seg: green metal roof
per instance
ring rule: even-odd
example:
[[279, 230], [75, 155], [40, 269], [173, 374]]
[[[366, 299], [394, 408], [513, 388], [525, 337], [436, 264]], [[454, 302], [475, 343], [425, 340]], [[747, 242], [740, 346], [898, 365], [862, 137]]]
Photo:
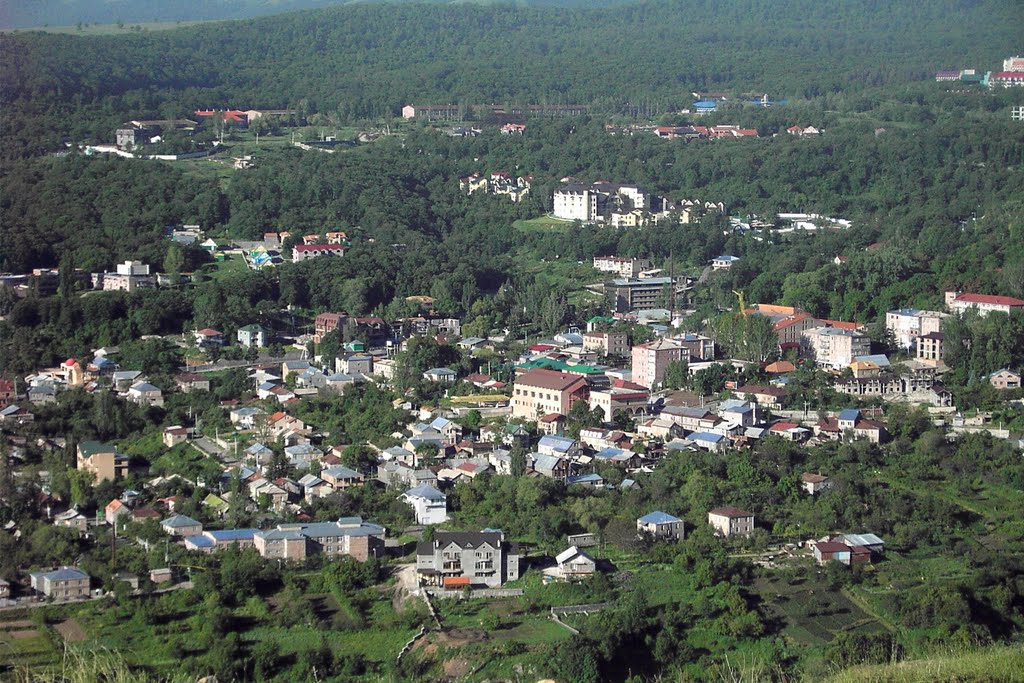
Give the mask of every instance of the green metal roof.
[[603, 370], [593, 366], [582, 364], [571, 365], [567, 363], [547, 358], [540, 358], [520, 364], [516, 367], [526, 369], [546, 369], [573, 374], [588, 375], [599, 374], [603, 374]]
[[98, 453], [112, 453], [116, 452], [116, 448], [113, 445], [96, 441], [87, 441], [79, 443], [79, 449], [84, 456], [89, 457]]

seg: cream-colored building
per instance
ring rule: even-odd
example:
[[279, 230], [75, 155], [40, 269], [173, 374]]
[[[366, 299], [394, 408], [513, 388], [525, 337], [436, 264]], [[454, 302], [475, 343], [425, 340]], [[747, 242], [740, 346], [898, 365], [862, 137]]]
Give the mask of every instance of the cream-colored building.
[[712, 509], [708, 514], [708, 523], [715, 528], [717, 534], [725, 537], [736, 536], [747, 536], [751, 534], [754, 528], [754, 518], [753, 514], [731, 506]]
[[567, 415], [576, 400], [588, 400], [588, 385], [584, 376], [544, 369], [531, 369], [515, 379], [512, 395], [512, 417], [533, 420], [552, 413]]

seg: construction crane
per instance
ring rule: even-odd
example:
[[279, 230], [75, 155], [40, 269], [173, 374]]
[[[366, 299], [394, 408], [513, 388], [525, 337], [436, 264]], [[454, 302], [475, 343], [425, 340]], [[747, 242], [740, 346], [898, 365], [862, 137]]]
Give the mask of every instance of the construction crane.
[[747, 308], [745, 302], [745, 296], [743, 292], [738, 290], [733, 290], [733, 293], [737, 296], [739, 305], [739, 312], [745, 316]]

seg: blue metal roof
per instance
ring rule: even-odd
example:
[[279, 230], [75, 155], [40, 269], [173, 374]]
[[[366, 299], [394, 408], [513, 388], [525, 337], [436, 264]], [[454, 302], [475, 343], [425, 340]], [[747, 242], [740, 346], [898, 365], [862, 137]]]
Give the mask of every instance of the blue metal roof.
[[214, 548], [216, 544], [215, 540], [204, 535], [186, 537], [185, 541], [186, 543], [197, 548]]
[[206, 536], [218, 542], [227, 542], [245, 540], [251, 540], [257, 531], [257, 529], [247, 528], [241, 529], [234, 529], [210, 531], [206, 531]]
[[38, 576], [51, 581], [80, 580], [89, 578], [88, 574], [76, 568], [70, 567], [62, 567], [59, 569], [48, 572], [41, 572], [33, 573], [32, 576]]
[[838, 419], [842, 421], [856, 421], [860, 415], [860, 411], [857, 409], [844, 409], [840, 411]]
[[654, 511], [638, 519], [637, 521], [643, 524], [661, 524], [674, 523], [682, 521], [678, 518], [660, 511]]

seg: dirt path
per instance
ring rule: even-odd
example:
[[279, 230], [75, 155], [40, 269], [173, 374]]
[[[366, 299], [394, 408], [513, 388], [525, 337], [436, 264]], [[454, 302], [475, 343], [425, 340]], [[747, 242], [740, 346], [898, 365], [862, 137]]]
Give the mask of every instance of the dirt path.
[[55, 630], [60, 634], [65, 641], [70, 643], [83, 642], [87, 639], [83, 630], [75, 619], [69, 619], [55, 626]]

